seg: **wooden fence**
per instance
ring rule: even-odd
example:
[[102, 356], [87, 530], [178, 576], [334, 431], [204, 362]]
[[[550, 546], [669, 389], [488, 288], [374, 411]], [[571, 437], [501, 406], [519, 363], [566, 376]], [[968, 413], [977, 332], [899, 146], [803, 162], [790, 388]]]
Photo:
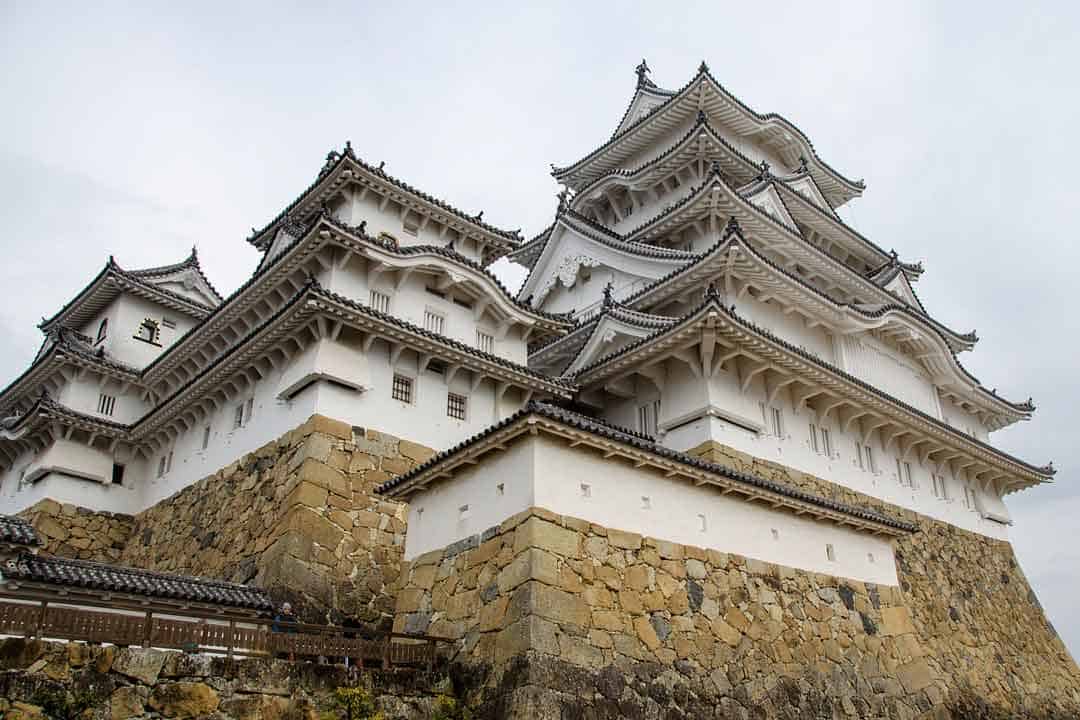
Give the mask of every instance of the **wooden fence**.
[[[326, 658], [332, 661], [348, 658], [350, 662], [361, 667], [402, 667], [431, 669], [435, 661], [437, 638], [392, 634], [381, 634], [373, 638], [349, 637], [358, 633], [367, 633], [365, 629], [295, 623], [276, 623], [264, 618], [217, 621], [199, 618], [155, 617], [151, 610], [140, 615], [58, 606], [43, 602], [37, 604], [0, 602], [0, 635], [12, 635], [30, 638], [59, 639], [130, 646], [150, 647], [238, 656], [274, 656], [305, 660]], [[183, 615], [170, 610], [169, 616]]]

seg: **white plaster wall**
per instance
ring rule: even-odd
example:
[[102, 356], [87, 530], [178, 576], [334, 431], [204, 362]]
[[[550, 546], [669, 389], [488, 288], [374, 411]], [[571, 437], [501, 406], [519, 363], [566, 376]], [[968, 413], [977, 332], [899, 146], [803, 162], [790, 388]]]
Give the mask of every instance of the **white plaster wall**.
[[[0, 476], [0, 514], [15, 514], [46, 498], [58, 501], [112, 512], [133, 513], [140, 510], [137, 478], [141, 477], [144, 471], [145, 461], [131, 459], [125, 463], [125, 477], [122, 485], [99, 482], [58, 472], [50, 472], [31, 482], [23, 481], [34, 469], [50, 462], [34, 453], [24, 452], [15, 462], [11, 468]], [[55, 457], [57, 453], [50, 448], [44, 453], [52, 454], [58, 466], [74, 466], [81, 472], [102, 474], [111, 481], [112, 456], [105, 451], [81, 445], [77, 448], [61, 448], [59, 452], [67, 457]]]
[[748, 296], [738, 303], [737, 312], [754, 323], [765, 328], [791, 344], [812, 353], [825, 362], [836, 364], [831, 336], [819, 327], [809, 328], [803, 316], [794, 312], [786, 314], [775, 303], [764, 303], [755, 298]]
[[[381, 211], [382, 197], [370, 192], [361, 200], [359, 191], [349, 190], [344, 198], [338, 200], [333, 210], [335, 216], [343, 222], [356, 226], [362, 221], [366, 221], [366, 233], [376, 237], [382, 233], [389, 234], [397, 240], [400, 246], [427, 245], [444, 246], [453, 239], [456, 251], [474, 260], [480, 261], [480, 249], [474, 240], [460, 237], [456, 231], [452, 230], [441, 233], [442, 226], [430, 221], [414, 235], [405, 231], [405, 219], [398, 204], [390, 201]], [[417, 222], [421, 219], [414, 211], [408, 216]]]
[[[333, 385], [319, 385], [316, 412], [361, 427], [369, 427], [440, 450], [448, 448], [475, 434], [517, 410], [524, 403], [516, 390], [509, 390], [496, 406], [494, 383], [487, 378], [472, 390], [472, 373], [464, 370], [457, 373], [448, 388], [445, 375], [428, 370], [418, 373], [418, 357], [413, 351], [404, 351], [392, 367], [390, 363], [390, 349], [381, 339], [373, 344], [368, 355], [372, 390], [361, 393]], [[413, 403], [406, 403], [392, 398], [392, 381], [395, 371], [414, 379]], [[467, 397], [466, 420], [459, 420], [447, 416], [447, 395], [450, 391]]]
[[[914, 454], [906, 459], [911, 465], [915, 488], [902, 485], [897, 478], [895, 446], [885, 453], [879, 433], [875, 432], [869, 437], [877, 472], [858, 468], [855, 443], [862, 438], [858, 424], [845, 434], [834, 415], [823, 421], [810, 407], [804, 407], [797, 415], [788, 390], [782, 388], [770, 407], [780, 408], [783, 419], [783, 437], [776, 438], [769, 427], [760, 434], [720, 418], [704, 419], [661, 435], [661, 442], [675, 450], [688, 450], [710, 439], [755, 456], [776, 462], [972, 531], [1007, 540], [1007, 526], [985, 519], [976, 507], [965, 508], [963, 487], [968, 480], [965, 476], [955, 477], [948, 468], [940, 470], [946, 481], [948, 500], [934, 497], [931, 475], [936, 469], [923, 466]], [[691, 375], [684, 365], [681, 374], [669, 373], [661, 401], [661, 420], [676, 416], [681, 409], [708, 397], [711, 403], [732, 413], [764, 425], [760, 405], [766, 398], [762, 381], [757, 377], [743, 395], [733, 376], [722, 372], [707, 383]], [[825, 457], [819, 435], [819, 453], [811, 448], [809, 426], [811, 422], [830, 431], [832, 444], [832, 457]], [[998, 517], [1008, 518], [1004, 505], [971, 483], [971, 487], [985, 508], [993, 507]]]
[[[81, 332], [95, 340], [101, 319], [108, 317], [108, 335], [103, 344], [107, 353], [116, 360], [138, 368], [145, 367], [175, 341], [194, 326], [195, 321], [188, 316], [145, 299], [127, 294], [121, 294], [100, 313], [82, 327]], [[135, 339], [140, 325], [147, 317], [159, 323], [158, 346]], [[162, 325], [163, 318], [168, 318], [176, 323], [173, 330]]]
[[[451, 482], [439, 482], [409, 499], [409, 511], [405, 550], [406, 561], [429, 551], [442, 548], [456, 541], [482, 532], [501, 523], [505, 519], [534, 505], [535, 463], [533, 446], [527, 442], [517, 442], [504, 451], [488, 454], [481, 465], [474, 466], [456, 475]], [[468, 511], [464, 513], [460, 509], [468, 504]]]
[[[139, 509], [144, 509], [239, 459], [244, 455], [279, 437], [308, 419], [316, 410], [316, 393], [313, 387], [301, 392], [288, 401], [277, 398], [282, 371], [273, 371], [248, 390], [231, 400], [186, 432], [179, 435], [172, 444], [150, 457], [139, 480]], [[253, 412], [240, 428], [233, 428], [236, 407], [247, 402], [248, 397], [253, 398]], [[162, 477], [156, 477], [160, 456], [173, 452], [172, 468]], [[207, 449], [201, 448], [206, 426], [212, 429]]]
[[[725, 496], [718, 490], [678, 480], [585, 450], [568, 448], [563, 443], [542, 437], [520, 439], [505, 452], [489, 456], [483, 463], [411, 496], [406, 559], [480, 532], [533, 505], [605, 526], [684, 544], [738, 554], [791, 567], [887, 585], [897, 584], [895, 563], [890, 542], [878, 537]], [[484, 509], [464, 524], [458, 520], [461, 506]], [[826, 543], [834, 545], [836, 561], [827, 560]], [[418, 525], [413, 526], [420, 508], [425, 509]], [[504, 495], [498, 496], [497, 484], [504, 484]], [[587, 484], [589, 497], [583, 497], [582, 483]], [[647, 496], [650, 508], [642, 509]]]
[[[96, 373], [88, 373], [82, 377], [65, 383], [56, 396], [57, 401], [74, 410], [115, 422], [129, 424], [134, 422], [145, 414], [151, 407], [139, 396], [139, 388], [132, 386], [125, 387], [112, 380], [103, 381]], [[108, 394], [116, 399], [111, 416], [98, 411], [101, 394]]]

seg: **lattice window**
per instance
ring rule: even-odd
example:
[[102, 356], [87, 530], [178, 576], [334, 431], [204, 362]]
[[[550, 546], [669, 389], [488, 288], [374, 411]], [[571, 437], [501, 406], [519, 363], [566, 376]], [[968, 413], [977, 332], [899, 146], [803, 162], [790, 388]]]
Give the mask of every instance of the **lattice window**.
[[453, 393], [448, 393], [447, 408], [447, 414], [449, 417], [461, 420], [465, 420], [467, 411], [467, 397]]
[[828, 458], [832, 458], [831, 433], [827, 428], [820, 428], [822, 452]]
[[389, 294], [375, 290], [371, 290], [369, 304], [372, 309], [385, 314], [389, 314], [390, 310], [390, 298]]
[[112, 416], [115, 408], [116, 401], [116, 397], [108, 394], [99, 394], [98, 412], [101, 414], [107, 416]]
[[413, 402], [413, 379], [403, 375], [395, 374], [393, 378], [392, 387], [392, 398], [410, 404]]
[[430, 310], [425, 310], [424, 317], [424, 328], [430, 332], [437, 334], [443, 334], [445, 323], [445, 316]]
[[478, 330], [476, 332], [476, 345], [479, 350], [490, 354], [494, 354], [494, 338], [491, 334]]

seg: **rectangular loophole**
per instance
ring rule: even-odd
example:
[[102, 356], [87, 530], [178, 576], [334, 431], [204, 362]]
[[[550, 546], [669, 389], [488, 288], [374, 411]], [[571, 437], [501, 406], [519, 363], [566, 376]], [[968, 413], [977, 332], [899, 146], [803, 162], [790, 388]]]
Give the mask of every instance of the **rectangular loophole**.
[[836, 562], [836, 555], [834, 547], [832, 544], [826, 544], [826, 553], [827, 559], [831, 562]]
[[591, 498], [591, 485], [583, 483], [580, 486], [580, 492], [582, 498]]

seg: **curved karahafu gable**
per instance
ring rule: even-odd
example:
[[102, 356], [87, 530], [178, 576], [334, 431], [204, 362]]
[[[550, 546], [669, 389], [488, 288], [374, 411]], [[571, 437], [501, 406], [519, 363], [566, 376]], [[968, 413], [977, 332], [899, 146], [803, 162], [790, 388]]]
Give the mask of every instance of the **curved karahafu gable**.
[[486, 256], [490, 261], [517, 247], [521, 240], [520, 231], [510, 231], [498, 228], [483, 221], [483, 212], [471, 215], [386, 173], [382, 165], [372, 166], [357, 157], [347, 142], [344, 152], [332, 151], [315, 181], [276, 217], [261, 230], [253, 229], [248, 241], [261, 250], [269, 249], [279, 230], [287, 226], [304, 225], [321, 212], [324, 206], [346, 186], [353, 183], [358, 184], [382, 197], [408, 207], [426, 217], [457, 232], [460, 236], [474, 238], [490, 249]]
[[674, 128], [689, 121], [701, 110], [742, 136], [750, 136], [774, 150], [792, 168], [798, 168], [804, 158], [811, 173], [833, 207], [837, 207], [864, 191], [864, 184], [845, 177], [819, 158], [807, 136], [793, 124], [775, 113], [759, 114], [744, 104], [713, 78], [706, 64], [702, 63], [697, 74], [689, 83], [656, 106], [653, 111], [623, 126], [612, 139], [572, 165], [553, 168], [553, 176], [561, 182], [575, 188], [580, 188], [615, 168]]
[[540, 306], [550, 291], [560, 282], [566, 286], [572, 285], [581, 267], [610, 267], [632, 277], [652, 280], [669, 272], [673, 268], [698, 258], [694, 253], [628, 241], [617, 234], [563, 206], [558, 214], [552, 230], [543, 237], [543, 246], [517, 297], [531, 300], [532, 306]]

